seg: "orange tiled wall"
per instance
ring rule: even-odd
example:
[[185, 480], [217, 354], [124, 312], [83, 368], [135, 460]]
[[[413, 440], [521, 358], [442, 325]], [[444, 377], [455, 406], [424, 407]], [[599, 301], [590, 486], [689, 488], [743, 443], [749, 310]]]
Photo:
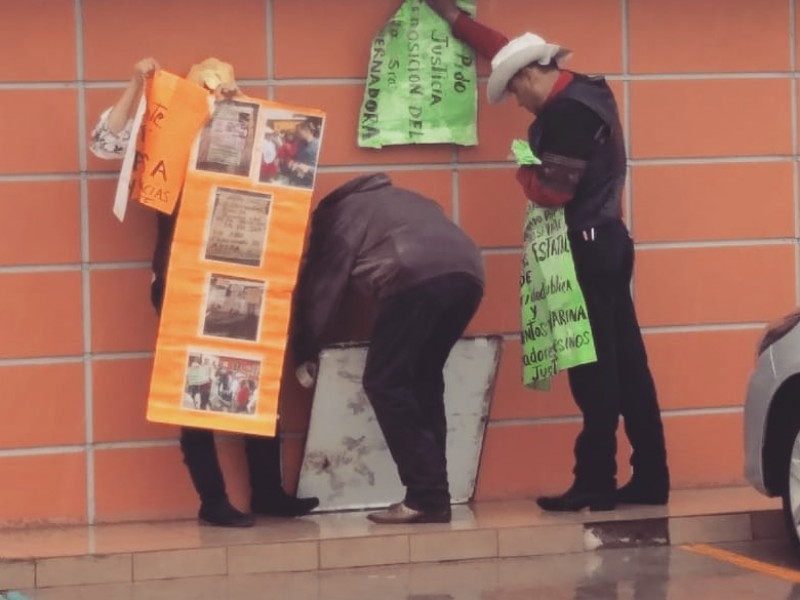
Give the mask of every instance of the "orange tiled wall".
[[[479, 148], [407, 147], [368, 151], [355, 147], [356, 122], [371, 37], [400, 2], [390, 0], [3, 0], [0, 22], [0, 280], [0, 523], [103, 521], [192, 515], [196, 501], [179, 456], [175, 428], [146, 423], [143, 418], [156, 321], [148, 302], [149, 258], [154, 235], [153, 215], [136, 207], [122, 226], [111, 217], [110, 204], [118, 164], [100, 161], [87, 153], [87, 134], [100, 111], [117, 97], [137, 59], [151, 54], [174, 73], [211, 54], [233, 62], [246, 93], [323, 108], [329, 113], [317, 196], [364, 170], [386, 169], [400, 183], [436, 197], [484, 249], [488, 273], [487, 297], [470, 331], [503, 333], [507, 339], [481, 465], [477, 499], [503, 498], [556, 490], [570, 483], [571, 445], [579, 424], [563, 376], [549, 395], [520, 388], [516, 287], [523, 206], [506, 156], [510, 138], [523, 136], [530, 118], [512, 103], [490, 108], [481, 97]], [[623, 111], [631, 161], [625, 208], [638, 248], [635, 295], [664, 413], [675, 486], [742, 483], [741, 403], [755, 343], [763, 323], [795, 306], [797, 293], [797, 64], [795, 0], [700, 2], [693, 0], [477, 0], [481, 19], [513, 36], [529, 28], [575, 49], [574, 69], [608, 74]], [[287, 487], [295, 486], [310, 400], [286, 377], [283, 427]], [[220, 448], [232, 496], [240, 504], [247, 497], [240, 445], [225, 439]], [[625, 444], [621, 445], [621, 478], [627, 475]]]

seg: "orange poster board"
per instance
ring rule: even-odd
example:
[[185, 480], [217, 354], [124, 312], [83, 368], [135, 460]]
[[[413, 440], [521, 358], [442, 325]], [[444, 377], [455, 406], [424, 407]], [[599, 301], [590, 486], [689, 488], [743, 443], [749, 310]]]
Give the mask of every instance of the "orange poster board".
[[134, 161], [130, 197], [149, 207], [169, 214], [173, 212], [183, 185], [192, 144], [201, 128], [210, 116], [207, 90], [194, 83], [163, 70], [158, 70], [147, 81], [146, 94], [147, 98], [146, 109], [137, 137], [136, 154]]
[[324, 115], [322, 111], [248, 98], [217, 102], [213, 117], [200, 133], [192, 149], [181, 199], [172, 247], [148, 403], [147, 420], [218, 430], [265, 435], [275, 435], [280, 386], [292, 301], [308, 219]]

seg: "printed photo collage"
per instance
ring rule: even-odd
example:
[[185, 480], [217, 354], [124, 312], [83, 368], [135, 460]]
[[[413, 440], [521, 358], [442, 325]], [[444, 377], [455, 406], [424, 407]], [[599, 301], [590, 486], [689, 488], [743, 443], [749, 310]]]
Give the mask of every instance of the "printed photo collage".
[[[323, 124], [323, 117], [295, 112], [243, 100], [218, 101], [212, 117], [199, 134], [190, 159], [190, 170], [225, 175], [225, 185], [212, 185], [205, 239], [201, 249], [201, 263], [208, 263], [199, 338], [231, 340], [237, 345], [253, 343], [253, 354], [189, 347], [185, 368], [183, 409], [219, 412], [251, 417], [257, 413], [262, 364], [255, 347], [260, 339], [260, 327], [269, 283], [261, 279], [241, 277], [241, 267], [254, 267], [253, 272], [261, 272], [267, 249], [273, 202], [276, 194], [251, 189], [253, 183], [312, 191], [316, 174]], [[226, 274], [226, 265], [236, 265], [237, 276]], [[243, 185], [238, 190], [230, 175], [242, 179]]]

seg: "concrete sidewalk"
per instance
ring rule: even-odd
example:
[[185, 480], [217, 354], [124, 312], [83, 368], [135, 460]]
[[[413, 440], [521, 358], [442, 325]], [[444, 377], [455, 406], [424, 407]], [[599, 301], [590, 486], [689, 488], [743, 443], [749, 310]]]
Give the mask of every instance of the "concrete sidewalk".
[[317, 514], [296, 520], [263, 519], [252, 529], [227, 529], [197, 525], [196, 520], [0, 530], [0, 590], [144, 581], [221, 575], [320, 570], [385, 565], [573, 553], [610, 548], [768, 539], [786, 536], [778, 499], [766, 499], [748, 487], [674, 490], [668, 507], [621, 506], [613, 512], [545, 514], [530, 500], [481, 503], [455, 507], [451, 524], [379, 525], [367, 521], [363, 512]]

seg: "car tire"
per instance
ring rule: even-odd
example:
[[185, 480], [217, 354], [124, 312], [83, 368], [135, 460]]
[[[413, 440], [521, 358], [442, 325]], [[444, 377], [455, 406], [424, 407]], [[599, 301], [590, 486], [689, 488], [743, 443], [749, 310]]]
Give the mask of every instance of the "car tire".
[[783, 494], [783, 511], [790, 539], [796, 549], [800, 550], [800, 425], [796, 425], [789, 450], [788, 465], [786, 472], [786, 485]]

